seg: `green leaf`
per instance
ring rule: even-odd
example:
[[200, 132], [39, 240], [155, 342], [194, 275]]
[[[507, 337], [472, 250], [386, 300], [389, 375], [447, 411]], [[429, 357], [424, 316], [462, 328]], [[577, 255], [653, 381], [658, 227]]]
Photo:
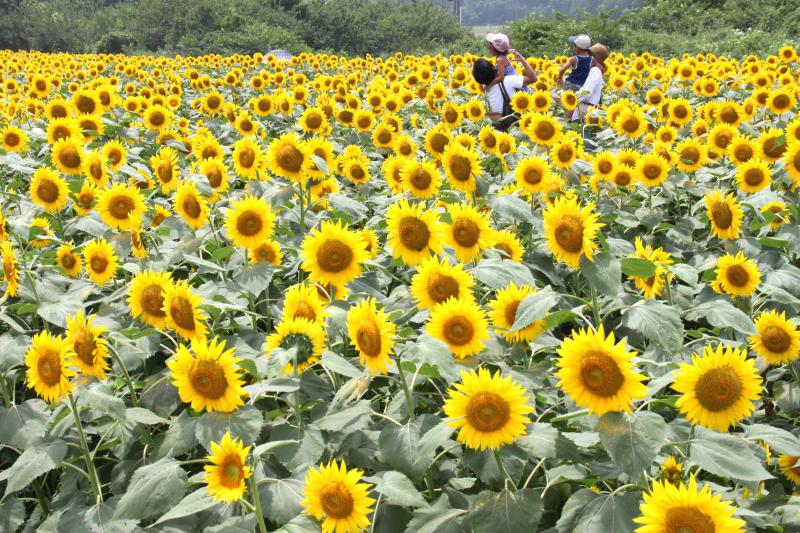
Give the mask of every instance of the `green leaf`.
[[603, 415], [598, 422], [598, 430], [601, 442], [616, 465], [634, 480], [640, 479], [646, 472], [658, 453], [666, 437], [667, 427], [662, 417], [655, 413], [645, 411], [633, 414], [610, 412]]
[[50, 442], [40, 442], [27, 448], [17, 459], [12, 466], [0, 473], [0, 481], [7, 481], [5, 496], [25, 488], [37, 477], [56, 468], [66, 455], [67, 445], [65, 441], [58, 439]]
[[634, 531], [638, 527], [632, 520], [640, 515], [639, 506], [641, 498], [639, 493], [628, 493], [620, 494], [603, 494], [586, 504], [580, 517], [575, 525], [574, 531], [585, 533], [625, 533]]
[[516, 440], [516, 444], [532, 457], [539, 458], [554, 458], [559, 457], [577, 460], [579, 457], [572, 442], [568, 440], [554, 427], [550, 424], [546, 423], [533, 423], [528, 426], [526, 434]]
[[78, 401], [86, 404], [95, 417], [107, 415], [119, 419], [124, 419], [126, 412], [125, 404], [123, 400], [114, 396], [109, 388], [101, 383], [96, 383], [91, 386], [81, 389], [78, 397]]
[[260, 410], [250, 404], [239, 408], [230, 413], [216, 412], [207, 412], [198, 418], [194, 434], [198, 440], [209, 452], [211, 448], [211, 442], [220, 442], [226, 432], [237, 438], [242, 440], [245, 445], [249, 445], [257, 440], [263, 424], [263, 416]]
[[184, 261], [199, 267], [205, 268], [212, 271], [219, 272], [225, 272], [227, 271], [226, 267], [209, 261], [196, 256], [188, 255], [183, 255], [182, 257]]
[[11, 533], [16, 532], [25, 520], [26, 515], [24, 505], [22, 501], [16, 498], [9, 498], [0, 504], [0, 530]]
[[760, 481], [774, 477], [763, 468], [760, 461], [747, 443], [741, 437], [726, 433], [719, 433], [696, 425], [695, 430], [695, 437], [691, 442], [689, 457], [692, 462], [712, 474], [719, 476], [745, 481]]
[[321, 429], [329, 431], [351, 431], [356, 429], [365, 427], [369, 421], [369, 416], [372, 412], [369, 401], [365, 400], [361, 400], [343, 409], [330, 409], [328, 413], [317, 421], [317, 425]]
[[369, 210], [367, 206], [343, 194], [335, 193], [326, 196], [332, 208], [345, 214], [349, 218], [351, 223], [359, 222], [365, 218]]
[[29, 445], [42, 439], [48, 431], [48, 417], [44, 414], [45, 404], [40, 400], [34, 399], [19, 405], [12, 405], [7, 408], [0, 406], [0, 443], [8, 444], [21, 449], [25, 448]]
[[189, 416], [187, 411], [182, 411], [179, 416], [173, 419], [170, 427], [162, 436], [155, 449], [155, 458], [174, 457], [186, 453], [196, 445], [197, 440], [195, 436], [195, 431], [197, 420]]
[[233, 274], [232, 278], [239, 286], [250, 294], [255, 297], [259, 296], [271, 283], [273, 275], [273, 267], [269, 262], [261, 261], [255, 264], [246, 266], [240, 269]]
[[453, 429], [449, 427], [447, 422], [442, 422], [423, 433], [423, 417], [399, 427], [394, 424], [385, 425], [379, 437], [380, 452], [386, 462], [394, 468], [404, 473], [413, 479], [419, 481], [434, 458], [436, 449], [447, 441], [452, 433]]
[[407, 507], [428, 507], [427, 503], [408, 477], [401, 473], [396, 471], [384, 471], [365, 479], [375, 484], [375, 491], [383, 494], [389, 503], [396, 505]]
[[538, 491], [528, 488], [515, 492], [505, 489], [499, 493], [485, 491], [481, 492], [473, 502], [467, 519], [476, 531], [490, 531], [494, 533], [514, 533], [522, 531], [537, 531], [543, 508], [542, 500]]
[[581, 256], [580, 261], [580, 272], [586, 279], [591, 286], [596, 289], [598, 293], [611, 297], [616, 297], [621, 291], [621, 263], [610, 252], [606, 251], [595, 255], [593, 261], [589, 261], [585, 255]]
[[704, 303], [691, 309], [686, 316], [688, 320], [697, 320], [704, 317], [712, 326], [720, 328], [729, 327], [739, 331], [748, 335], [756, 335], [758, 332], [752, 320], [743, 312], [724, 299], [718, 299], [713, 301]]
[[450, 505], [447, 495], [443, 493], [431, 506], [417, 509], [414, 512], [411, 519], [406, 528], [406, 533], [460, 533], [463, 531], [458, 523], [458, 519], [468, 511], [461, 509], [453, 509]]
[[301, 480], [292, 478], [282, 479], [270, 478], [262, 481], [259, 487], [259, 491], [263, 505], [265, 516], [278, 523], [284, 523], [288, 522], [301, 512], [302, 508], [300, 504], [304, 496], [302, 496], [305, 485]]
[[203, 487], [187, 495], [175, 506], [157, 520], [154, 525], [174, 519], [190, 516], [208, 509], [218, 504], [209, 496], [207, 487]]
[[624, 274], [628, 276], [644, 278], [646, 279], [655, 276], [657, 266], [652, 262], [646, 259], [635, 257], [626, 257], [621, 260], [621, 269]]
[[185, 492], [187, 481], [187, 475], [178, 462], [171, 459], [163, 459], [154, 463], [138, 468], [134, 473], [126, 491], [118, 501], [114, 514], [115, 519], [131, 519], [144, 520], [163, 515], [181, 501]]
[[494, 212], [512, 222], [520, 222], [531, 223], [533, 219], [530, 204], [520, 198], [509, 195], [493, 196], [489, 199], [489, 205]]
[[757, 440], [762, 440], [768, 444], [770, 448], [779, 453], [792, 456], [800, 456], [800, 441], [798, 437], [786, 430], [774, 426], [763, 424], [754, 424], [750, 425], [744, 425], [745, 435], [748, 439]]
[[476, 266], [472, 270], [473, 275], [480, 281], [492, 289], [499, 289], [504, 288], [512, 282], [518, 285], [534, 285], [535, 283], [532, 275], [529, 269], [525, 265], [506, 260], [494, 259], [484, 259]]
[[325, 350], [322, 355], [321, 361], [324, 366], [337, 373], [352, 378], [362, 376], [364, 372], [342, 357], [335, 353], [329, 350]]
[[696, 287], [698, 280], [698, 273], [696, 268], [684, 263], [679, 263], [670, 266], [669, 270], [674, 273], [677, 278], [683, 281], [692, 288]]
[[683, 345], [684, 330], [680, 314], [676, 308], [655, 300], [643, 300], [625, 310], [622, 317], [622, 325], [640, 333], [649, 340], [667, 350], [679, 351]]
[[513, 332], [518, 331], [527, 327], [535, 322], [544, 318], [548, 311], [559, 302], [560, 298], [549, 286], [544, 289], [533, 294], [527, 295], [520, 303], [516, 311], [514, 323], [508, 332]]
[[281, 441], [294, 440], [296, 444], [290, 444], [272, 449], [274, 455], [287, 469], [294, 470], [318, 462], [325, 448], [325, 442], [322, 432], [316, 425], [308, 424], [302, 430], [288, 425], [281, 425], [274, 428], [269, 435], [270, 440], [277, 440]]
[[276, 440], [261, 444], [255, 447], [252, 452], [253, 457], [257, 459], [271, 452], [271, 451], [281, 447], [298, 443], [298, 440]]
[[165, 424], [169, 424], [170, 421], [157, 415], [150, 410], [139, 407], [134, 407], [126, 409], [125, 417], [130, 420], [147, 425]]
[[571, 495], [563, 507], [558, 520], [554, 529], [559, 533], [572, 533], [576, 531], [575, 526], [589, 503], [601, 496], [589, 489], [580, 489]]

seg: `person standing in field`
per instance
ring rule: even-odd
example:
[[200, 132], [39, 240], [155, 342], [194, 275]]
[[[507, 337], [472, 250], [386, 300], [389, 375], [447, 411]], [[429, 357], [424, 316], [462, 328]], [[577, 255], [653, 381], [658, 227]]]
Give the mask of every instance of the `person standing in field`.
[[[585, 34], [581, 34], [576, 36], [570, 36], [567, 41], [571, 47], [573, 54], [561, 67], [559, 70], [556, 82], [563, 90], [568, 90], [576, 93], [585, 82], [593, 65], [593, 59], [589, 50], [592, 45], [591, 38]], [[564, 81], [564, 75], [569, 69], [570, 72]], [[570, 119], [570, 112], [568, 110], [565, 118]]]
[[497, 126], [504, 130], [514, 122], [510, 102], [511, 98], [518, 92], [536, 81], [537, 75], [522, 54], [511, 48], [507, 53], [518, 61], [523, 66], [523, 75], [507, 75], [498, 83], [492, 83], [497, 77], [498, 68], [490, 61], [484, 58], [478, 59], [473, 65], [472, 73], [476, 82], [482, 85], [486, 94], [489, 109], [487, 115], [489, 119], [495, 122], [504, 119], [504, 123]]

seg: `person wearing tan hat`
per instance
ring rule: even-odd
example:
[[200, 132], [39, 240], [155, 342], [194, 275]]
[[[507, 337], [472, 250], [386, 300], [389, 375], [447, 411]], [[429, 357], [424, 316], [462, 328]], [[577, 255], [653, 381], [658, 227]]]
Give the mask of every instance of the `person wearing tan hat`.
[[[569, 58], [560, 69], [556, 81], [559, 86], [563, 85], [564, 89], [574, 91], [584, 84], [592, 64], [592, 57], [589, 50], [592, 45], [591, 38], [585, 34], [581, 34], [576, 36], [572, 36], [567, 39], [572, 49], [574, 55]], [[570, 73], [565, 80], [563, 78], [566, 71], [571, 69]]]
[[601, 102], [604, 83], [604, 77], [606, 70], [605, 60], [609, 57], [609, 49], [603, 44], [597, 43], [588, 48], [593, 60], [592, 65], [585, 81], [581, 87], [576, 92], [579, 104], [571, 114], [570, 121], [582, 121], [590, 107], [598, 107]]

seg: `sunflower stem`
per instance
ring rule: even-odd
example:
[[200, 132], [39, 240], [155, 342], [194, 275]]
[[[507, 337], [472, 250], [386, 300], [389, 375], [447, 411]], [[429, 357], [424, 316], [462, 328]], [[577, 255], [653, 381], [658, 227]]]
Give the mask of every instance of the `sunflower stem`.
[[108, 348], [111, 353], [113, 358], [121, 368], [124, 376], [124, 379], [128, 387], [129, 391], [131, 395], [131, 400], [133, 407], [139, 407], [139, 401], [136, 394], [135, 387], [127, 370], [116, 349], [117, 348], [111, 347], [109, 344]]
[[70, 393], [68, 396], [78, 432], [82, 449], [93, 491], [95, 493], [96, 501], [99, 503], [103, 501], [102, 492], [92, 456], [86, 440], [75, 397]]
[[262, 510], [260, 496], [257, 485], [255, 482], [255, 476], [251, 475], [248, 479], [249, 486], [254, 505], [254, 513], [258, 522], [260, 533], [267, 533], [267, 529]]
[[414, 422], [415, 418], [413, 404], [413, 399], [405, 377], [405, 374], [402, 368], [401, 362], [398, 358], [397, 365], [398, 371], [405, 396], [407, 409], [410, 421]]
[[[298, 389], [293, 392], [293, 405], [297, 420], [297, 425], [298, 429], [302, 429], [303, 425], [301, 410], [299, 391], [299, 382], [298, 384]], [[293, 377], [299, 381], [299, 375], [298, 368], [299, 360], [298, 362], [297, 350], [295, 350], [294, 358], [293, 371]]]
[[32, 485], [37, 497], [40, 506], [42, 510], [43, 516], [50, 516], [51, 510], [47, 502], [43, 489], [42, 484], [40, 479], [35, 479]]
[[597, 293], [596, 289], [592, 286], [591, 288], [592, 304], [592, 311], [596, 327], [600, 327], [602, 324], [600, 317]]
[[648, 202], [648, 206], [651, 211], [653, 207], [653, 187], [648, 187], [649, 195]]
[[503, 477], [507, 482], [507, 486], [511, 492], [516, 492], [516, 487], [512, 479], [506, 469], [503, 463], [500, 453], [500, 448], [492, 450], [498, 467], [498, 469]]

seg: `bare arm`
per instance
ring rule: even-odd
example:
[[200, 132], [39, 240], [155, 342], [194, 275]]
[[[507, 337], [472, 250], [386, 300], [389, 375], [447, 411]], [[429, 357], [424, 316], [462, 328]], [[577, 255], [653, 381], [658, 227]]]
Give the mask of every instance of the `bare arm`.
[[563, 77], [566, 71], [571, 68], [574, 68], [575, 58], [571, 57], [563, 64], [558, 73], [557, 80], [557, 84], [560, 85], [563, 83]]
[[522, 64], [523, 68], [523, 85], [527, 86], [531, 84], [537, 80], [537, 76], [535, 72], [522, 54], [515, 50], [510, 50], [509, 53], [513, 54], [516, 59]]
[[509, 63], [508, 59], [504, 56], [498, 56], [496, 64], [497, 68], [497, 72], [495, 77], [485, 88], [486, 91], [492, 86], [502, 82], [505, 77], [505, 68]]

